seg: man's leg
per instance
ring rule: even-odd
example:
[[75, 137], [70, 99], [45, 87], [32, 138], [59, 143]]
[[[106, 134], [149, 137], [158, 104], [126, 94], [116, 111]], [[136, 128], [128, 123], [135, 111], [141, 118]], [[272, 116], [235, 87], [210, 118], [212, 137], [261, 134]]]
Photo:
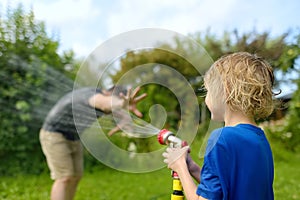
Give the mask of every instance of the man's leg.
[[70, 189], [70, 193], [71, 199], [73, 199], [75, 195], [79, 181], [80, 181], [81, 177], [72, 177], [72, 181]]
[[65, 139], [62, 134], [58, 133], [53, 133], [45, 131], [41, 131], [41, 135], [40, 136], [42, 148], [46, 158], [49, 168], [51, 172], [51, 178], [55, 180], [52, 186], [51, 193], [51, 200], [72, 200], [75, 194], [77, 186], [79, 182], [82, 175], [83, 167], [83, 160], [82, 147], [80, 141], [70, 141]]
[[55, 180], [52, 186], [51, 195], [51, 200], [71, 200], [74, 198], [76, 191], [77, 186], [80, 180], [80, 177], [66, 177], [62, 178]]

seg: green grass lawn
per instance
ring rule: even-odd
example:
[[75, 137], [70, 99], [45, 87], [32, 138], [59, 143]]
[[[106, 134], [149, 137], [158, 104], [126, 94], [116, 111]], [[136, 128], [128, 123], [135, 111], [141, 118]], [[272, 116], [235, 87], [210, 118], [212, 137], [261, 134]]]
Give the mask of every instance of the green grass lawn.
[[299, 200], [300, 198], [300, 160], [298, 157], [298, 159], [291, 162], [286, 163], [284, 162], [275, 163], [275, 176], [274, 185], [275, 199], [282, 200]]
[[296, 200], [300, 199], [300, 153], [299, 155], [300, 149], [297, 149], [297, 152], [291, 152], [284, 149], [282, 145], [276, 142], [270, 142], [274, 156], [275, 174], [274, 181], [273, 188], [274, 186], [275, 199], [282, 200]]
[[[84, 176], [79, 185], [78, 191], [75, 200], [169, 200], [172, 189], [172, 179], [170, 174], [170, 170], [166, 168], [153, 172], [141, 174], [134, 174], [126, 173], [107, 168], [102, 166], [91, 171], [86, 169]], [[275, 200], [293, 200], [300, 199], [300, 155], [296, 153], [288, 153], [276, 146], [275, 157], [275, 179], [274, 184]], [[50, 190], [52, 182], [50, 179], [48, 174], [42, 174], [38, 176], [30, 175], [20, 175], [13, 177], [1, 177], [0, 188], [0, 200], [45, 200], [49, 199]]]
[[172, 179], [170, 171], [168, 169], [164, 169], [158, 171], [149, 173], [141, 174], [134, 174], [124, 173], [116, 171], [110, 170], [106, 170], [102, 173], [98, 171], [94, 173], [90, 173], [85, 175], [85, 177], [80, 184], [76, 200], [86, 199], [89, 200], [95, 199], [104, 200], [113, 199], [119, 200], [124, 199], [133, 200], [131, 199], [163, 200], [168, 199], [172, 191]]
[[[164, 169], [154, 172], [142, 174], [133, 174], [121, 172], [106, 168], [108, 169], [101, 169], [90, 172], [86, 171], [84, 176], [78, 187], [78, 191], [75, 200], [108, 200], [110, 199], [115, 200], [137, 199], [160, 200], [169, 199], [172, 185], [172, 178], [168, 169]], [[0, 200], [44, 200], [49, 199], [50, 190], [52, 181], [49, 178], [48, 174], [43, 174], [39, 176], [31, 176], [3, 177], [1, 178], [0, 193]]]
[[[142, 174], [130, 174], [117, 171], [108, 168], [106, 169], [100, 169], [93, 172], [86, 171], [84, 176], [79, 185], [78, 191], [75, 199], [78, 200], [129, 200], [169, 200], [172, 186], [172, 179], [170, 176], [170, 172], [167, 168], [154, 172]], [[0, 194], [0, 200], [44, 200], [49, 199], [49, 193], [52, 181], [49, 178], [48, 174], [43, 174], [39, 176], [34, 176], [30, 175], [13, 177], [1, 177]], [[275, 199], [292, 200], [300, 199], [300, 161], [299, 157], [295, 157], [295, 159], [288, 162], [281, 162], [275, 163], [275, 180], [274, 185], [275, 195]]]

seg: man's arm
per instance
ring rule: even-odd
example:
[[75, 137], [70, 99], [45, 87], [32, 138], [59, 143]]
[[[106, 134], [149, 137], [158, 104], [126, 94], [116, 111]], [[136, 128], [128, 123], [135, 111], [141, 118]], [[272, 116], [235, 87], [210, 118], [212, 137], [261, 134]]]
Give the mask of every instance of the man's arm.
[[115, 109], [122, 108], [124, 104], [124, 100], [120, 98], [114, 96], [110, 96], [104, 95], [100, 93], [98, 93], [94, 95], [88, 100], [90, 106], [94, 107], [100, 110], [101, 110], [106, 113], [111, 113], [113, 109]]
[[138, 87], [133, 91], [132, 92], [130, 88], [126, 96], [125, 95], [121, 93], [119, 97], [112, 95], [106, 95], [99, 93], [96, 94], [91, 97], [88, 101], [91, 106], [101, 110], [106, 113], [111, 113], [113, 110], [118, 109], [124, 108], [124, 109], [128, 108], [129, 111], [133, 112], [136, 116], [141, 117], [142, 117], [142, 113], [137, 109], [137, 103], [144, 99], [147, 95], [145, 93], [137, 97], [137, 93], [140, 91], [140, 87]]
[[115, 116], [118, 116], [118, 122], [116, 127], [109, 131], [108, 135], [110, 136], [119, 131], [122, 126], [127, 126], [131, 121], [130, 115], [126, 112], [127, 110], [135, 114], [136, 116], [141, 117], [143, 116], [141, 112], [137, 109], [137, 103], [144, 99], [147, 95], [145, 93], [139, 96], [137, 96], [138, 92], [140, 91], [140, 87], [136, 87], [132, 92], [130, 88], [125, 96], [122, 92], [119, 97], [112, 95], [108, 95], [102, 94], [100, 93], [96, 94], [89, 99], [89, 103], [91, 106], [101, 110], [106, 113], [112, 113], [112, 111]]

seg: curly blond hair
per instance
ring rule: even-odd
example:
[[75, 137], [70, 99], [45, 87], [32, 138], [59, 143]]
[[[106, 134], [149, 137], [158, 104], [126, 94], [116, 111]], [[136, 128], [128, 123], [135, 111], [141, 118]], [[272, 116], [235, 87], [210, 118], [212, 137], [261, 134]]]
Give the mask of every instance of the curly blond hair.
[[249, 117], [253, 117], [256, 119], [260, 119], [268, 117], [272, 112], [274, 107], [273, 104], [273, 94], [272, 89], [274, 81], [273, 69], [272, 69], [271, 65], [262, 58], [256, 55], [245, 52], [239, 52], [231, 54], [222, 57], [215, 62], [207, 72], [204, 77], [205, 84], [215, 96], [215, 98], [222, 96], [224, 101], [231, 110], [236, 111], [240, 111]]

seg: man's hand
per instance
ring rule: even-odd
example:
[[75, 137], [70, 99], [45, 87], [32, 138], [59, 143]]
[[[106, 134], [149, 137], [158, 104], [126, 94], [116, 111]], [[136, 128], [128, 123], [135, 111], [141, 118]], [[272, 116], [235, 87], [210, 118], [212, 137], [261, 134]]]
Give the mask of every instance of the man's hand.
[[121, 130], [127, 132], [131, 132], [132, 130], [132, 126], [133, 122], [129, 112], [123, 109], [113, 110], [113, 116], [114, 120], [116, 123], [116, 127], [115, 127], [109, 131], [108, 135], [111, 136], [117, 132]]
[[144, 99], [147, 95], [146, 93], [145, 93], [141, 95], [136, 97], [141, 88], [139, 87], [135, 88], [133, 92], [131, 88], [128, 91], [126, 96], [122, 93], [121, 92], [120, 96], [124, 101], [124, 105], [123, 103], [124, 108], [128, 108], [129, 110], [129, 111], [133, 112], [136, 116], [141, 117], [143, 116], [141, 112], [137, 109], [137, 103]]
[[[125, 109], [127, 108], [130, 112], [134, 113], [136, 116], [141, 117], [143, 116], [141, 112], [137, 109], [137, 103], [144, 99], [147, 95], [146, 93], [142, 94], [143, 95], [137, 96], [137, 95], [140, 90], [140, 87], [137, 87], [133, 92], [131, 88], [128, 91], [126, 96], [122, 93], [119, 94], [121, 99], [123, 100], [123, 106], [121, 106]], [[119, 110], [113, 110], [113, 116], [114, 116], [117, 123], [116, 127], [109, 131], [108, 135], [111, 136], [117, 132], [125, 129], [128, 131], [130, 131], [131, 126], [129, 126], [133, 123], [129, 113], [123, 110], [117, 109]]]

